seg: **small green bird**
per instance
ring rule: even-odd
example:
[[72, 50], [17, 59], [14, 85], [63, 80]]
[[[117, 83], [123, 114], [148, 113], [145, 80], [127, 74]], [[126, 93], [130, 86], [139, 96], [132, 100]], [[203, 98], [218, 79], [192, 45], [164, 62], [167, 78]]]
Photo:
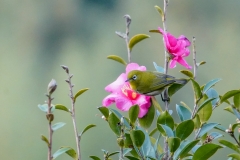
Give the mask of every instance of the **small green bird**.
[[127, 76], [128, 79], [125, 81], [128, 81], [130, 84], [131, 88], [135, 91], [140, 94], [151, 96], [155, 96], [162, 93], [164, 90], [170, 86], [175, 83], [179, 84], [183, 84], [183, 85], [187, 83], [187, 79], [175, 79], [175, 77], [168, 75], [155, 71], [145, 71], [133, 70], [129, 72]]

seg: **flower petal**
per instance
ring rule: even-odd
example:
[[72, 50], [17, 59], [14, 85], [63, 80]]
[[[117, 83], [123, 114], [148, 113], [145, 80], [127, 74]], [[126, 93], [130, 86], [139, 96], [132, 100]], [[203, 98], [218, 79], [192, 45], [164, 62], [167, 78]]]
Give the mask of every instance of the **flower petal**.
[[176, 62], [178, 62], [174, 59], [170, 60], [170, 65], [169, 63], [170, 68], [175, 68], [176, 66]]
[[125, 82], [127, 78], [127, 77], [125, 73], [122, 73], [116, 80], [107, 86], [105, 88], [106, 91], [113, 93], [113, 92], [117, 92], [117, 93], [121, 92], [121, 88]]
[[189, 69], [193, 68], [189, 65], [188, 64], [182, 57], [178, 57], [177, 62], [182, 65], [188, 69]]
[[124, 97], [119, 97], [117, 98], [116, 99], [116, 106], [119, 110], [123, 111], [127, 111], [131, 108], [130, 107], [134, 105], [130, 100]]
[[115, 102], [115, 100], [118, 96], [118, 94], [111, 94], [109, 95], [103, 99], [102, 104], [102, 105], [107, 107], [111, 105], [111, 104]]

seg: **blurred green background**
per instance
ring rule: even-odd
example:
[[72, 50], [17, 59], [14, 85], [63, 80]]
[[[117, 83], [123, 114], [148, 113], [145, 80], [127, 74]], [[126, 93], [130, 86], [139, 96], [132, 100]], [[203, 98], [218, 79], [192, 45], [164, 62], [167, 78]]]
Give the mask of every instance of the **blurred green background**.
[[[140, 33], [148, 34], [152, 37], [134, 47], [132, 54], [132, 61], [147, 66], [148, 70], [154, 70], [152, 61], [164, 66], [162, 37], [158, 34], [151, 33], [147, 31], [162, 26], [161, 19], [154, 8], [155, 4], [163, 7], [162, 0], [141, 1], [135, 0], [83, 0], [79, 1], [53, 0], [49, 1], [41, 0], [26, 0], [22, 1], [12, 0], [0, 0], [0, 95], [1, 99], [0, 116], [0, 136], [1, 142], [0, 159], [17, 160], [42, 160], [47, 158], [47, 145], [39, 139], [41, 134], [47, 135], [47, 121], [44, 113], [37, 108], [37, 104], [43, 104], [46, 99], [44, 95], [48, 84], [52, 78], [56, 79], [58, 87], [54, 95], [54, 104], [63, 104], [70, 107], [70, 100], [68, 96], [68, 84], [64, 81], [67, 77], [60, 65], [67, 65], [73, 74], [74, 92], [87, 87], [91, 89], [78, 98], [76, 105], [78, 129], [82, 130], [87, 124], [96, 123], [97, 127], [90, 130], [83, 136], [81, 143], [82, 159], [87, 160], [89, 155], [97, 155], [102, 157], [101, 149], [105, 149], [111, 152], [118, 150], [115, 136], [110, 130], [107, 124], [100, 117], [97, 107], [101, 105], [101, 101], [108, 93], [104, 90], [105, 86], [115, 80], [120, 73], [124, 72], [124, 66], [105, 58], [112, 53], [127, 59], [125, 42], [115, 34], [115, 31], [125, 31], [125, 23], [123, 16], [128, 13], [132, 19], [130, 30], [130, 36]], [[183, 34], [189, 38], [196, 37], [197, 62], [204, 60], [208, 63], [198, 69], [197, 80], [203, 84], [214, 78], [223, 78], [214, 88], [221, 94], [232, 89], [240, 89], [239, 59], [240, 39], [239, 33], [240, 27], [240, 1], [232, 1], [220, 0], [216, 1], [202, 0], [182, 0], [180, 1], [170, 1], [167, 14], [167, 28], [175, 37]], [[54, 122], [67, 122], [65, 126], [54, 133], [53, 144], [53, 152], [61, 146], [71, 146], [75, 148], [74, 132], [70, 115], [64, 112], [56, 111]], [[235, 117], [222, 110], [226, 105], [222, 105], [214, 111], [211, 122], [219, 122], [226, 127], [231, 123], [235, 123]], [[185, 88], [178, 92], [173, 98], [171, 106], [174, 110], [176, 103], [183, 101], [192, 107], [193, 99], [191, 86], [189, 83]], [[227, 149], [223, 149], [211, 159], [227, 159], [226, 155], [231, 152]], [[178, 77], [184, 76], [178, 71], [185, 68], [178, 65], [175, 69], [170, 70], [169, 73]], [[62, 155], [59, 160], [71, 159], [66, 155]], [[187, 60], [192, 66], [192, 54]]]

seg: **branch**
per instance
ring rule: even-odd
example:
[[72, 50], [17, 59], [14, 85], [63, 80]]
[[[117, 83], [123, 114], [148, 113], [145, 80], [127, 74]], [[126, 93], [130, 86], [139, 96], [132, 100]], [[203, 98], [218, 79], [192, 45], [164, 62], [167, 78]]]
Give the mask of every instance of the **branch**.
[[196, 79], [197, 73], [197, 68], [196, 55], [196, 49], [194, 48], [196, 48], [195, 44], [196, 38], [194, 37], [192, 38], [193, 50], [193, 61], [194, 67], [193, 65], [194, 73], [194, 81]]
[[129, 28], [131, 23], [131, 19], [130, 15], [124, 15], [124, 17], [126, 20], [126, 30], [125, 34], [126, 34], [125, 40], [127, 48], [128, 58], [128, 63], [132, 62], [131, 61], [131, 51], [129, 47]]

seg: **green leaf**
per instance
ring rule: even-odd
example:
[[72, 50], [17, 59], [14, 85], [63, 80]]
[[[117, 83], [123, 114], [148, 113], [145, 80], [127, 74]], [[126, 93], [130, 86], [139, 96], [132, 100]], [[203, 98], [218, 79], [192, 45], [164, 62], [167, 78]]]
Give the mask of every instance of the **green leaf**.
[[129, 40], [128, 48], [129, 46], [130, 52], [134, 46], [139, 42], [145, 39], [151, 37], [149, 35], [143, 34], [138, 34], [134, 36]]
[[206, 92], [206, 93], [209, 98], [216, 98], [211, 102], [213, 106], [217, 105], [218, 101], [220, 100], [219, 95], [215, 89], [211, 88]]
[[194, 92], [195, 102], [200, 99], [201, 95], [202, 95], [201, 90], [199, 84], [193, 79], [189, 79], [192, 81], [192, 85]]
[[138, 117], [140, 108], [139, 107], [138, 105], [135, 105], [130, 108], [128, 114], [129, 112], [129, 117], [131, 126], [135, 126], [134, 125]]
[[234, 112], [232, 108], [232, 106], [229, 106], [223, 109], [225, 110], [233, 114], [234, 114]]
[[210, 98], [206, 99], [203, 103], [202, 102], [198, 109], [197, 112], [198, 113], [202, 108], [203, 110], [203, 107], [207, 106], [210, 102], [214, 100], [216, 98]]
[[151, 98], [151, 101], [155, 109], [156, 108], [161, 114], [163, 111], [160, 105], [157, 101], [155, 97], [153, 95]]
[[68, 147], [63, 147], [59, 149], [53, 154], [52, 158], [53, 156], [53, 159], [55, 159], [62, 154], [70, 150], [72, 148]]
[[164, 13], [160, 7], [156, 5], [154, 6], [157, 11], [160, 15], [162, 19], [162, 23], [164, 20]]
[[95, 156], [89, 156], [91, 159], [96, 160], [101, 160], [99, 157]]
[[61, 122], [57, 122], [59, 123], [54, 123], [56, 124], [52, 125], [52, 130], [55, 131], [60, 128], [64, 126], [66, 123]]
[[144, 133], [140, 130], [131, 130], [130, 132], [130, 136], [134, 145], [135, 145], [139, 148], [142, 146], [145, 139], [145, 137]]
[[49, 146], [49, 142], [47, 138], [43, 135], [41, 135], [41, 140], [42, 140], [47, 143], [48, 147]]
[[[38, 107], [40, 110], [46, 113], [48, 112], [48, 104], [46, 104], [40, 105], [39, 103]], [[53, 112], [55, 108], [54, 105], [51, 105], [52, 109], [51, 107], [51, 114]]]
[[149, 136], [152, 136], [158, 131], [157, 128], [154, 128], [149, 134]]
[[55, 107], [55, 109], [62, 110], [68, 112], [69, 112], [69, 109], [63, 105], [61, 104], [56, 104]]
[[80, 136], [84, 135], [82, 134], [84, 133], [91, 128], [95, 127], [97, 125], [93, 124], [89, 124], [91, 125], [86, 126], [83, 131], [78, 135]]
[[149, 32], [154, 33], [160, 33], [160, 34], [162, 33], [158, 30], [152, 29], [153, 30], [149, 30]]
[[223, 135], [217, 132], [212, 132], [208, 135], [210, 136], [214, 139], [213, 140], [217, 139], [223, 136]]
[[218, 78], [216, 79], [214, 79], [208, 82], [205, 86], [203, 90], [203, 93], [205, 93], [218, 82], [222, 79]]
[[103, 106], [102, 107], [98, 107], [98, 109], [103, 115], [106, 119], [107, 120], [108, 120], [109, 114], [109, 109]]
[[238, 147], [231, 142], [230, 142], [226, 140], [222, 140], [224, 139], [220, 140], [219, 139], [219, 143], [239, 153], [240, 153], [240, 151]]
[[132, 141], [129, 133], [125, 133], [124, 146], [126, 148], [133, 148], [133, 142]]
[[156, 62], [153, 62], [154, 66], [156, 70], [157, 71], [161, 73], [164, 73], [164, 68], [160, 66], [157, 65]]
[[188, 70], [180, 70], [181, 73], [189, 77], [190, 78], [194, 78], [194, 76], [192, 72]]
[[140, 126], [146, 129], [150, 127], [154, 119], [155, 112], [155, 108], [154, 108], [153, 104], [152, 104], [149, 109], [147, 113], [144, 117], [140, 118], [138, 118]]
[[234, 106], [238, 109], [240, 109], [240, 94], [236, 94], [235, 96], [234, 94], [233, 103], [234, 101]]
[[[71, 157], [75, 160], [79, 160], [78, 159], [76, 152], [73, 148], [69, 147], [71, 149], [65, 152], [65, 153]], [[62, 148], [62, 147], [61, 146], [61, 148]]]
[[186, 120], [191, 119], [191, 113], [189, 109], [183, 106], [179, 106], [181, 105], [176, 104], [176, 110], [179, 117], [181, 121], [185, 121]]
[[234, 153], [230, 154], [227, 156], [230, 157], [234, 158], [234, 160], [240, 160], [240, 154]]
[[174, 121], [170, 114], [169, 115], [168, 111], [165, 111], [161, 114], [160, 115], [157, 120], [157, 123], [160, 124], [166, 125], [172, 129], [173, 131], [174, 127]]
[[202, 65], [206, 63], [205, 61], [200, 61], [202, 62], [197, 63], [197, 67], [198, 66]]
[[108, 59], [111, 59], [120, 63], [126, 66], [127, 64], [121, 57], [114, 55], [110, 55], [106, 58]]
[[178, 137], [182, 140], [186, 139], [193, 131], [194, 129], [194, 124], [193, 120], [188, 120], [181, 122], [176, 128], [176, 137]]
[[161, 134], [164, 136], [170, 137], [174, 137], [174, 134], [171, 128], [165, 125], [159, 124], [157, 124], [157, 127]]
[[108, 122], [110, 127], [114, 133], [118, 136], [120, 136], [120, 134], [121, 128], [119, 124], [120, 124], [120, 121], [117, 116], [113, 113], [111, 113], [108, 118]]
[[78, 97], [86, 91], [90, 89], [89, 88], [85, 88], [80, 90], [75, 94], [74, 99], [74, 103]]
[[221, 125], [218, 125], [214, 127], [214, 128], [219, 130], [225, 133], [226, 129], [226, 128]]
[[130, 160], [138, 160], [140, 159], [130, 156], [124, 156]]
[[215, 127], [219, 125], [218, 123], [207, 123], [203, 125], [199, 133], [197, 138], [201, 137], [206, 133]]
[[221, 98], [220, 103], [222, 103], [232, 97], [235, 96], [235, 95], [240, 93], [240, 90], [233, 90], [226, 92]]
[[237, 126], [238, 128], [240, 125], [240, 123], [236, 123], [234, 124], [233, 124], [231, 129], [232, 129], [233, 132]]
[[222, 148], [221, 146], [216, 144], [210, 143], [203, 145], [199, 147], [196, 151], [193, 156], [193, 159], [191, 160], [205, 160], [211, 157], [218, 149]]
[[238, 111], [234, 108], [232, 107], [233, 112], [238, 119], [240, 119], [240, 115], [239, 111]]
[[212, 105], [209, 103], [205, 103], [204, 105], [205, 100], [207, 102], [208, 97], [207, 96], [205, 93], [203, 97], [200, 101], [199, 104], [204, 104], [201, 110], [197, 110], [199, 111], [197, 112], [199, 116], [199, 118], [202, 124], [208, 121], [211, 116], [212, 112]]
[[176, 137], [171, 137], [167, 139], [170, 152], [172, 153], [176, 151], [180, 145], [181, 139], [180, 139]]
[[200, 119], [198, 114], [197, 113], [193, 120], [194, 124], [194, 129], [196, 129], [200, 128], [201, 124]]
[[119, 151], [115, 151], [115, 152], [109, 154], [108, 157], [112, 156], [119, 153]]
[[175, 83], [171, 85], [168, 89], [168, 94], [170, 98], [173, 94], [174, 94], [184, 86], [188, 83], [189, 80], [187, 80], [187, 83], [183, 84], [179, 84]]
[[175, 160], [179, 158], [180, 157], [181, 159], [187, 155], [188, 153], [200, 140], [195, 140], [193, 141], [182, 141], [182, 142], [179, 147], [175, 152], [173, 159]]
[[123, 156], [124, 156], [129, 153], [132, 149], [130, 148], [124, 148], [123, 151]]

